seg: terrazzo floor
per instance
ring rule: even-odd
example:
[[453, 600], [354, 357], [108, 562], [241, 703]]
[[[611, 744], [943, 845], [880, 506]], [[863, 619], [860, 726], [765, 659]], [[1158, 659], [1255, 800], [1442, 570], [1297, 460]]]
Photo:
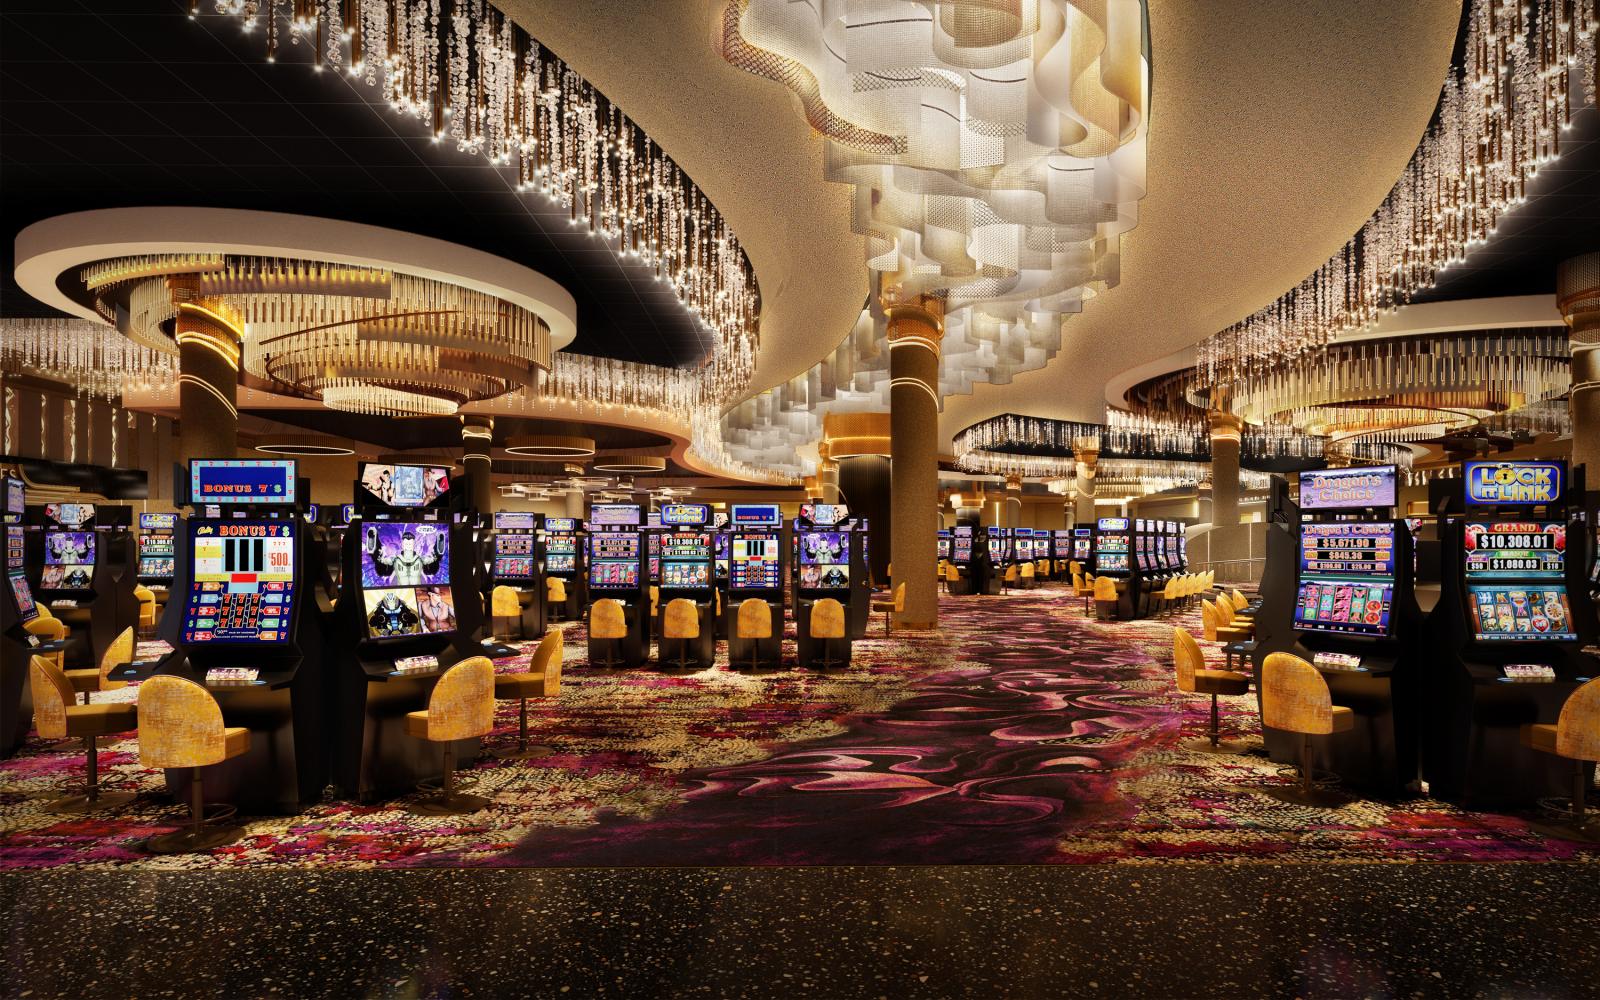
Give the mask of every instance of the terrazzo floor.
[[0, 877], [7, 941], [0, 993], [17, 998], [302, 997], [1099, 997], [1593, 997], [1600, 988], [1600, 885], [1587, 865], [1503, 863], [1390, 866], [1355, 865], [980, 867], [606, 869], [451, 871], [52, 872]]

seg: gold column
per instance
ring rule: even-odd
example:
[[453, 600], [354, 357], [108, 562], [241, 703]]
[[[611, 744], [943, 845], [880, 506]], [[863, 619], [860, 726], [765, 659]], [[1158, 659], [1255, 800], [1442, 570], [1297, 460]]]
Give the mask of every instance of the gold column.
[[194, 458], [233, 458], [237, 452], [237, 392], [243, 325], [240, 316], [220, 301], [203, 297], [194, 279], [174, 278], [168, 283], [176, 310], [175, 339], [179, 349], [179, 462], [186, 464]]
[[1213, 410], [1208, 412], [1211, 432], [1210, 436], [1212, 456], [1212, 523], [1218, 527], [1240, 524], [1239, 501], [1240, 456], [1243, 423], [1239, 417], [1226, 411]]
[[564, 511], [566, 517], [576, 519], [580, 524], [586, 519], [585, 500], [585, 494], [581, 489], [573, 488], [564, 493]]
[[821, 502], [829, 504], [838, 504], [840, 500], [839, 475], [839, 462], [830, 456], [827, 442], [825, 440], [819, 447], [819, 459], [817, 481]]
[[1021, 502], [1022, 479], [1021, 475], [1006, 475], [1005, 480], [1005, 515], [1003, 523], [1005, 527], [1014, 529], [1020, 527], [1022, 500]]
[[462, 415], [461, 420], [461, 431], [463, 450], [463, 467], [469, 496], [473, 507], [486, 517], [491, 512], [493, 500], [491, 448], [493, 432], [493, 418], [489, 416], [473, 415]]
[[1074, 508], [1074, 522], [1079, 526], [1093, 527], [1096, 523], [1095, 508], [1095, 478], [1099, 449], [1099, 440], [1086, 438], [1074, 441], [1074, 457], [1076, 465]]
[[1559, 264], [1557, 282], [1557, 304], [1569, 329], [1572, 373], [1569, 403], [1572, 426], [1571, 466], [1585, 465], [1588, 491], [1600, 490], [1600, 252], [1590, 252]]
[[891, 560], [895, 568], [894, 583], [907, 585], [904, 609], [897, 617], [896, 626], [907, 629], [932, 629], [937, 626], [938, 608], [937, 572], [938, 431], [940, 346], [943, 334], [942, 301], [923, 295], [907, 301], [895, 301], [886, 293], [884, 302], [890, 358], [891, 392]]

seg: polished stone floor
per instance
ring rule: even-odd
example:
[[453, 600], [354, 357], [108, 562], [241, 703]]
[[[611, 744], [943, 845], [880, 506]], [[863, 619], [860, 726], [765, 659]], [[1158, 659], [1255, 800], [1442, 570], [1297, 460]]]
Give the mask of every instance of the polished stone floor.
[[1145, 866], [436, 870], [50, 871], [0, 876], [6, 945], [0, 995], [16, 998], [590, 996], [1051, 997], [1055, 996], [1582, 997], [1600, 995], [1600, 882], [1591, 866], [1550, 863], [1490, 864], [1201, 864]]

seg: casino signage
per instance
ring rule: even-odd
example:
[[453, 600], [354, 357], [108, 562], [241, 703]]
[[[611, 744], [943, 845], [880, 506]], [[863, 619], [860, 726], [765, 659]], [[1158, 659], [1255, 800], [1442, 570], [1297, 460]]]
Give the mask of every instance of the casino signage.
[[1489, 505], [1543, 505], [1559, 502], [1564, 489], [1565, 467], [1563, 463], [1547, 461], [1509, 462], [1467, 461], [1463, 466], [1467, 503]]
[[1392, 507], [1396, 505], [1396, 470], [1394, 466], [1377, 466], [1301, 472], [1299, 480], [1300, 492], [1299, 506], [1303, 509], [1353, 509], [1379, 507]]

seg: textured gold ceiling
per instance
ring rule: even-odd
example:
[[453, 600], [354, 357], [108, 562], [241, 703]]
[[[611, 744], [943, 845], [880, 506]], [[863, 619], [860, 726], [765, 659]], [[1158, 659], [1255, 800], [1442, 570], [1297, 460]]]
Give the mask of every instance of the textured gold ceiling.
[[[1270, 302], [1336, 251], [1384, 197], [1415, 148], [1437, 100], [1460, 15], [1460, 0], [1150, 0], [1154, 76], [1148, 171], [1150, 187], [1137, 228], [1123, 240], [1122, 284], [1087, 304], [1084, 314], [1069, 321], [1061, 354], [1044, 370], [946, 402], [942, 435], [1004, 411], [1097, 421], [1111, 377], [1186, 347]], [[853, 321], [868, 289], [858, 240], [849, 232], [848, 189], [822, 181], [821, 148], [787, 89], [734, 70], [718, 57], [711, 41], [716, 0], [501, 0], [504, 9], [612, 98], [676, 159], [717, 204], [746, 243], [764, 298], [759, 388], [790, 377], [834, 347]]]

